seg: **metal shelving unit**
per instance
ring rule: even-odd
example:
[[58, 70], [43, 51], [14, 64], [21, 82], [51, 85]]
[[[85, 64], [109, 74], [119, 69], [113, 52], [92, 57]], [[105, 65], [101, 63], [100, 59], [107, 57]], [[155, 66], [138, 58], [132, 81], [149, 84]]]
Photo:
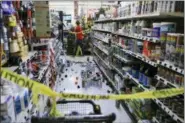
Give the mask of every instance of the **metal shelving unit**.
[[[176, 18], [176, 19], [180, 18], [184, 18], [184, 13], [180, 12], [172, 12], [168, 13], [164, 12], [155, 12], [153, 13], [141, 15], [129, 16], [125, 17], [109, 18], [95, 21], [95, 23], [106, 23], [111, 22], [130, 21], [142, 19], [161, 19]], [[146, 63], [156, 68], [157, 67], [162, 66], [175, 72], [181, 75], [184, 75], [184, 69], [176, 66], [175, 65], [165, 61], [161, 62], [162, 61], [153, 61], [146, 57], [141, 54], [133, 52], [129, 50], [124, 49], [122, 45], [117, 43], [112, 42], [112, 44], [114, 44], [119, 47], [121, 47], [121, 50], [126, 53], [133, 57]], [[108, 31], [103, 29], [97, 29], [97, 28], [92, 30], [97, 31], [114, 35], [126, 37], [140, 40], [147, 41], [154, 43], [160, 43], [160, 39], [153, 38], [136, 35], [124, 34], [124, 33]], [[175, 114], [177, 113], [174, 112], [166, 106], [158, 99], [152, 99], [159, 107], [175, 121], [179, 123], [183, 123], [184, 122], [183, 118], [180, 117]], [[155, 90], [156, 88], [155, 87], [149, 88], [147, 88], [141, 84], [138, 80], [128, 73], [126, 73], [127, 77], [131, 80], [140, 88], [144, 91], [145, 91]], [[157, 74], [154, 78], [159, 81], [160, 81], [166, 85], [169, 85], [176, 88], [177, 88], [181, 87], [173, 83], [158, 75]], [[130, 61], [122, 57], [117, 54], [113, 54], [114, 57], [125, 63], [131, 62]], [[122, 72], [117, 68], [113, 65], [110, 66], [123, 78], [124, 78], [124, 76]], [[122, 103], [125, 105], [121, 105], [124, 107], [128, 114], [130, 114], [129, 111], [129, 110], [125, 103]], [[159, 123], [159, 122], [154, 116], [152, 121], [155, 123]], [[104, 51], [98, 47], [103, 53]]]
[[121, 36], [132, 38], [140, 40], [146, 40], [150, 42], [157, 43], [159, 43], [159, 39], [148, 37], [144, 36], [140, 36], [130, 35], [122, 33], [114, 32], [116, 33], [113, 32], [112, 34], [116, 35]]
[[177, 67], [174, 65], [166, 61], [160, 62], [162, 61], [157, 61], [158, 64], [172, 70], [180, 74], [184, 75], [184, 69], [180, 69], [182, 68]]
[[155, 118], [157, 117], [153, 117], [152, 119], [153, 123], [161, 123]]
[[141, 54], [132, 52], [133, 51], [122, 49], [122, 51], [123, 51], [128, 54], [129, 54], [134, 57], [142, 61], [151, 65], [155, 67], [157, 67], [157, 63], [152, 61], [149, 59], [145, 57]]
[[131, 61], [124, 58], [117, 54], [113, 54], [115, 57], [125, 63], [127, 63], [131, 62]]
[[103, 32], [112, 33], [112, 31], [102, 29], [98, 29], [92, 28], [92, 30]]
[[169, 81], [162, 77], [158, 75], [155, 75], [155, 77], [157, 80], [162, 82], [166, 85], [171, 85], [172, 87], [179, 88], [179, 86]]
[[93, 43], [93, 45], [103, 52], [107, 55], [109, 55], [109, 53], [106, 49], [102, 48], [101, 47], [96, 45], [96, 44]]
[[106, 65], [109, 69], [112, 69], [112, 67], [104, 60], [94, 51], [95, 55]]
[[155, 12], [153, 13], [140, 15], [130, 16], [124, 17], [110, 18], [99, 20], [95, 21], [95, 23], [102, 22], [107, 22], [116, 21], [131, 20], [142, 19], [146, 19], [151, 18], [149, 19], [160, 18], [180, 18], [178, 17], [182, 18], [184, 17], [184, 13], [180, 12], [166, 12], [168, 13], [164, 12]]
[[108, 41], [106, 41], [97, 37], [94, 37], [94, 38], [99, 40], [105, 43], [108, 43]]
[[102, 68], [94, 58], [94, 60], [95, 62], [98, 67], [103, 74], [111, 84], [114, 88], [115, 91], [119, 94], [120, 93], [119, 90], [118, 91], [114, 84], [113, 80], [108, 76], [103, 67]]

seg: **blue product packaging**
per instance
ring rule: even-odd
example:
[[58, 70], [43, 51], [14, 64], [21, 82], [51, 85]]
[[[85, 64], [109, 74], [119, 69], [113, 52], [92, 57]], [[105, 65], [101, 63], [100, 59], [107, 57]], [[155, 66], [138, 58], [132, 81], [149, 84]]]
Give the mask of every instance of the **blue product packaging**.
[[146, 75], [144, 81], [143, 85], [146, 87], [150, 87], [151, 82], [151, 78], [147, 76]]
[[142, 83], [143, 81], [143, 73], [139, 72], [139, 82]]
[[15, 103], [15, 109], [16, 115], [20, 113], [22, 111], [21, 104], [21, 100], [19, 95], [18, 94], [15, 98], [14, 105]]
[[26, 109], [28, 106], [28, 91], [26, 91], [24, 95], [24, 103]]

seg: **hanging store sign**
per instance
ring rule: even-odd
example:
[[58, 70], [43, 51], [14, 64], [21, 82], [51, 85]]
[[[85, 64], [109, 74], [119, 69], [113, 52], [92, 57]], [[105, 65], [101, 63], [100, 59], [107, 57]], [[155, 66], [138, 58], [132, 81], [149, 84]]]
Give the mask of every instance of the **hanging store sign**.
[[74, 19], [78, 19], [78, 0], [75, 0], [74, 3]]
[[50, 22], [49, 3], [45, 1], [35, 1], [34, 3], [35, 7], [35, 11], [36, 27], [36, 36], [40, 38], [49, 38], [50, 36], [51, 29], [50, 28]]

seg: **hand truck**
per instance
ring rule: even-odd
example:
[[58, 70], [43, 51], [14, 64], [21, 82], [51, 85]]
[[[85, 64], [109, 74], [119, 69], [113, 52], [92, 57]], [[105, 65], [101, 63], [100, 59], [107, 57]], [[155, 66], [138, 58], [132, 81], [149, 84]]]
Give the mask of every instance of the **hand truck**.
[[100, 106], [95, 104], [93, 101], [89, 100], [59, 100], [61, 101], [57, 101], [57, 110], [61, 111], [64, 115], [64, 117], [55, 117], [57, 118], [51, 117], [44, 117], [38, 118], [40, 117], [34, 117], [34, 115], [31, 119], [31, 123], [114, 123], [112, 122], [116, 119], [116, 115], [113, 113], [112, 113], [108, 115], [102, 115], [101, 112]]

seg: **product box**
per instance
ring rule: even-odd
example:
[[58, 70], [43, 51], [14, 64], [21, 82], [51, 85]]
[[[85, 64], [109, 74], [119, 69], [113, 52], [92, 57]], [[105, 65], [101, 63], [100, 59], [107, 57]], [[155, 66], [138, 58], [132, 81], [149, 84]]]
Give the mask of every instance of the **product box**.
[[7, 115], [11, 117], [11, 121], [14, 122], [15, 120], [15, 115], [14, 102], [13, 97], [8, 95], [3, 95], [5, 96], [1, 95], [1, 104], [0, 113], [1, 111], [0, 115], [2, 116]]

